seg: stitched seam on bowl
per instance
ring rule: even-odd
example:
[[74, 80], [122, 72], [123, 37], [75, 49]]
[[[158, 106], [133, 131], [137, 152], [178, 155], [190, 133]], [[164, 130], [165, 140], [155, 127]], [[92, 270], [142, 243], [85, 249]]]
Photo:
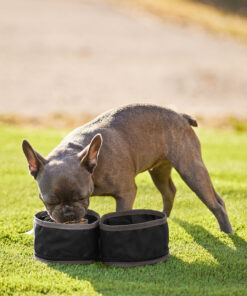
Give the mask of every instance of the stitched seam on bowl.
[[105, 265], [109, 265], [119, 267], [132, 267], [144, 265], [153, 264], [160, 262], [164, 262], [168, 260], [170, 256], [169, 252], [167, 255], [154, 259], [142, 261], [132, 261], [126, 262], [122, 261], [116, 262], [118, 261], [102, 261]]
[[[122, 231], [135, 230], [148, 228], [165, 224], [167, 223], [166, 215], [162, 212], [160, 212], [152, 210], [131, 210], [129, 211], [125, 211], [121, 212], [111, 213], [104, 215], [102, 217], [100, 221], [100, 228], [101, 230], [112, 231]], [[152, 215], [160, 216], [160, 219], [152, 220], [150, 221], [133, 224], [121, 225], [113, 225], [103, 224], [106, 219], [123, 216], [130, 215], [135, 215], [137, 214], [154, 214]]]
[[40, 255], [36, 252], [34, 252], [34, 256], [48, 260], [61, 260], [65, 261], [72, 260], [70, 261], [77, 260], [95, 260], [95, 257], [97, 256], [92, 256], [88, 258], [90, 259], [84, 259], [76, 257], [67, 256], [57, 257], [43, 256], [42, 254]]
[[45, 259], [41, 257], [34, 255], [34, 259], [35, 259], [42, 262], [47, 263], [51, 263], [68, 264], [91, 264], [95, 262], [96, 260], [94, 259], [90, 260], [92, 259], [86, 260], [59, 260]]
[[166, 221], [163, 217], [162, 219], [145, 222], [136, 224], [120, 225], [113, 225], [101, 224], [100, 222], [100, 229], [104, 231], [125, 231], [136, 230], [145, 229], [166, 224]]
[[154, 210], [144, 209], [136, 209], [134, 210], [130, 210], [118, 212], [109, 213], [102, 216], [101, 219], [104, 220], [110, 217], [116, 217], [129, 215], [144, 214], [150, 214], [159, 215], [162, 219], [162, 217], [166, 217], [166, 214], [162, 212]]
[[[103, 256], [102, 256], [101, 260], [103, 261], [101, 262], [111, 262], [109, 261], [114, 262], [140, 262], [154, 260], [165, 256], [169, 254], [169, 250], [168, 248], [164, 254], [160, 254], [159, 257], [152, 258], [148, 259], [147, 258], [143, 258], [139, 260], [133, 261], [135, 260], [128, 260], [121, 258], [107, 258]], [[125, 260], [127, 261], [124, 261]]]
[[[34, 217], [34, 223], [47, 228], [59, 229], [66, 230], [86, 230], [96, 228], [99, 224], [100, 217], [98, 213], [97, 213], [92, 210], [88, 210], [88, 214], [90, 214], [96, 217], [97, 219], [96, 221], [90, 224], [66, 224], [43, 221], [36, 217], [39, 213], [43, 213], [41, 212], [37, 213]], [[44, 210], [43, 212], [45, 212]]]

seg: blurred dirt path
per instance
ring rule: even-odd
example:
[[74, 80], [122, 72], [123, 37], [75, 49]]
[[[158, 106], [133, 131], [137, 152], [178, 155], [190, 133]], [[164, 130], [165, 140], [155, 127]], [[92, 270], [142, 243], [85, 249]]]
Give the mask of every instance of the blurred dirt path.
[[115, 5], [111, 2], [101, 0], [21, 0], [0, 1], [0, 113], [15, 113], [23, 115], [41, 116], [55, 112], [62, 112], [78, 114], [87, 113], [94, 114], [119, 105], [136, 102], [154, 103], [169, 106], [178, 110], [194, 114], [220, 116], [232, 114], [238, 116], [247, 116], [247, 46], [239, 44], [233, 40], [214, 36], [199, 29], [184, 28], [179, 25], [166, 23], [146, 13], [135, 12]]

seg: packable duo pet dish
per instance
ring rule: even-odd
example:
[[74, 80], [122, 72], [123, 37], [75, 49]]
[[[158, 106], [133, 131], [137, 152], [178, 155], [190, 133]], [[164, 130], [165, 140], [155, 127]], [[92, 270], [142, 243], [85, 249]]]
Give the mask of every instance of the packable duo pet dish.
[[89, 264], [95, 261], [102, 261], [104, 264], [125, 267], [152, 264], [166, 261], [169, 256], [169, 252], [168, 243], [169, 239], [168, 226], [165, 214], [161, 212], [150, 210], [134, 210], [107, 214], [101, 217], [94, 211], [88, 210], [86, 217], [88, 223], [65, 224], [56, 223], [51, 219], [46, 211], [37, 213], [34, 218], [34, 253], [35, 259], [45, 262], [63, 263], [72, 264]]

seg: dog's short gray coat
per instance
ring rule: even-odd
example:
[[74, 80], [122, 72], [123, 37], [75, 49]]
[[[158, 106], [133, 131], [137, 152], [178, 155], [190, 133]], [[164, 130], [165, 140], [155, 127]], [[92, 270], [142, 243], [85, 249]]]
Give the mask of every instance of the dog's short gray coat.
[[35, 151], [27, 141], [23, 140], [23, 149], [29, 163], [30, 172], [36, 179], [39, 186], [40, 196], [51, 216], [60, 223], [72, 219], [80, 219], [87, 209], [89, 202], [89, 196], [96, 195], [112, 195], [116, 200], [116, 211], [132, 209], [136, 193], [135, 176], [141, 172], [148, 170], [154, 183], [162, 195], [164, 203], [164, 210], [169, 217], [173, 205], [176, 189], [171, 178], [171, 170], [173, 166], [187, 184], [213, 213], [216, 217], [223, 232], [232, 233], [232, 228], [228, 218], [224, 202], [214, 189], [207, 170], [202, 160], [200, 144], [196, 135], [190, 125], [198, 125], [189, 115], [179, 114], [169, 109], [152, 105], [141, 105], [135, 104], [111, 110], [99, 116], [94, 120], [74, 130], [45, 158]]

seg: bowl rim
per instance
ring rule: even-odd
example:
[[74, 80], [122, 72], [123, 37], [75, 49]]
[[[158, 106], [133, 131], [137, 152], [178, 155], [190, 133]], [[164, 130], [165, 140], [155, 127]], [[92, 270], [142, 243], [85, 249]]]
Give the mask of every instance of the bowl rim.
[[86, 213], [97, 218], [97, 220], [92, 223], [88, 224], [83, 224], [85, 223], [80, 224], [80, 223], [71, 224], [67, 224], [52, 222], [40, 220], [39, 217], [43, 214], [48, 214], [48, 212], [46, 211], [41, 211], [35, 214], [34, 217], [34, 227], [36, 223], [36, 225], [39, 225], [43, 227], [56, 229], [71, 230], [86, 230], [95, 228], [99, 225], [100, 217], [98, 213], [92, 210], [88, 209]]
[[[161, 225], [167, 223], [167, 217], [165, 213], [163, 212], [153, 210], [143, 209], [138, 209], [134, 210], [130, 210], [118, 212], [110, 213], [106, 214], [101, 217], [99, 225], [101, 230], [106, 231], [125, 231], [143, 229]], [[159, 216], [159, 219], [152, 220], [150, 221], [133, 224], [121, 225], [112, 225], [104, 224], [105, 220], [111, 218], [115, 217], [119, 217], [129, 215], [141, 215], [143, 214], [149, 214]]]

